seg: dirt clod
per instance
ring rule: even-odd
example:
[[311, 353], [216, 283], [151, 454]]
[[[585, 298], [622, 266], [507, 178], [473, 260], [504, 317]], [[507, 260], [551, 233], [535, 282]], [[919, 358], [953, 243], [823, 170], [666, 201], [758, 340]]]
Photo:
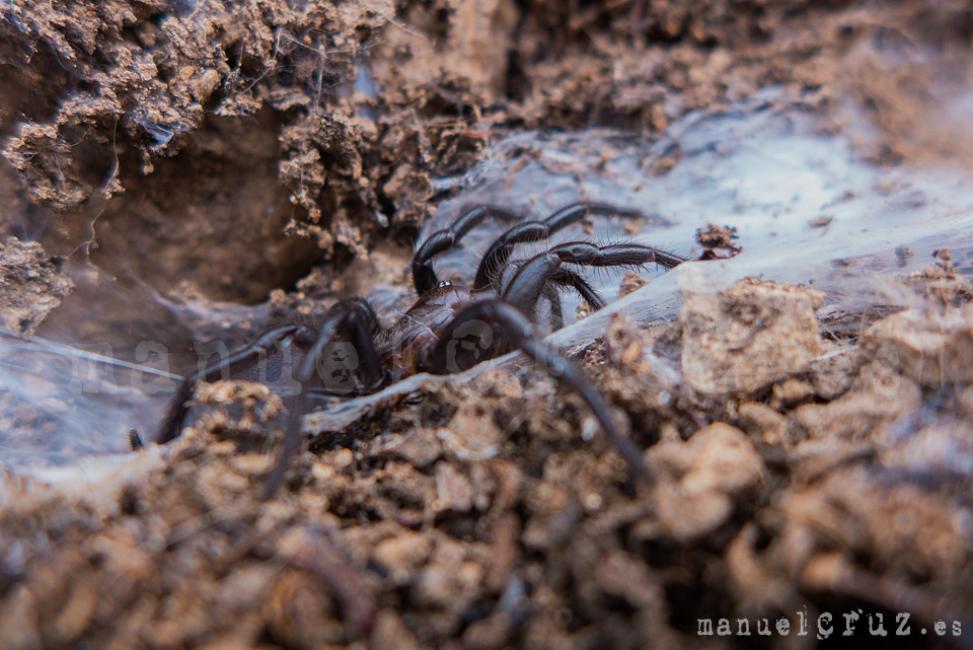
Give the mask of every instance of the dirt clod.
[[727, 424], [716, 423], [698, 432], [686, 443], [664, 442], [655, 447], [649, 456], [654, 465], [673, 475], [675, 479], [672, 483], [666, 482], [654, 495], [655, 510], [666, 533], [678, 541], [689, 542], [709, 533], [725, 522], [732, 512], [736, 496], [757, 486], [764, 472], [763, 462], [750, 441], [743, 432]]
[[867, 330], [863, 335], [865, 347], [888, 363], [898, 367], [910, 377], [927, 386], [938, 386], [948, 382], [956, 382], [967, 384], [973, 382], [973, 307], [968, 304], [961, 308], [949, 306], [939, 309], [927, 306], [910, 309], [883, 319]]
[[738, 234], [735, 227], [719, 226], [714, 224], [710, 224], [705, 228], [698, 229], [696, 233], [696, 241], [705, 249], [700, 259], [726, 259], [739, 254], [742, 249], [738, 242]]
[[705, 393], [747, 393], [756, 391], [774, 381], [806, 370], [821, 348], [815, 309], [823, 299], [822, 293], [809, 289], [747, 279], [739, 282], [720, 294], [707, 294], [690, 291], [684, 292], [685, 301], [680, 317], [683, 328], [682, 366], [686, 379], [695, 389]]
[[15, 332], [31, 334], [50, 311], [57, 307], [74, 286], [72, 281], [62, 270], [62, 259], [49, 257], [39, 244], [22, 242], [16, 238], [10, 237], [0, 243], [0, 325]]

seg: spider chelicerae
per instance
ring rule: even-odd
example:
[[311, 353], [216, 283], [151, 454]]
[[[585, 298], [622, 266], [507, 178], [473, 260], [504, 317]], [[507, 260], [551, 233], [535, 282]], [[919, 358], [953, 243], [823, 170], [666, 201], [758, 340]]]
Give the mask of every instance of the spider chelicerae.
[[[264, 497], [272, 496], [281, 486], [290, 459], [302, 443], [302, 421], [311, 394], [350, 395], [368, 394], [412, 374], [423, 371], [438, 374], [456, 373], [515, 349], [521, 350], [554, 378], [580, 395], [619, 454], [626, 460], [637, 477], [648, 478], [649, 471], [638, 448], [614, 424], [607, 404], [576, 366], [543, 341], [536, 328], [544, 302], [551, 329], [563, 327], [560, 290], [576, 291], [594, 311], [606, 303], [581, 272], [584, 267], [638, 266], [654, 262], [668, 270], [687, 260], [671, 253], [638, 243], [601, 244], [583, 241], [562, 242], [526, 259], [512, 260], [517, 244], [540, 241], [589, 215], [643, 216], [638, 212], [600, 203], [574, 203], [559, 209], [543, 220], [520, 221], [501, 234], [483, 254], [471, 287], [437, 279], [432, 258], [456, 245], [488, 216], [512, 222], [520, 217], [500, 207], [481, 205], [468, 209], [451, 225], [430, 235], [417, 249], [412, 260], [412, 278], [418, 298], [412, 307], [389, 327], [384, 330], [369, 303], [363, 298], [342, 299], [331, 307], [315, 327], [284, 323], [267, 331], [251, 344], [186, 377], [172, 398], [154, 440], [164, 444], [180, 434], [196, 384], [243, 372], [282, 346], [293, 344], [304, 352], [295, 369], [300, 390], [289, 409], [284, 440], [277, 462], [264, 484]], [[348, 343], [354, 363], [343, 363], [337, 370], [324, 362], [326, 349], [337, 341]]]

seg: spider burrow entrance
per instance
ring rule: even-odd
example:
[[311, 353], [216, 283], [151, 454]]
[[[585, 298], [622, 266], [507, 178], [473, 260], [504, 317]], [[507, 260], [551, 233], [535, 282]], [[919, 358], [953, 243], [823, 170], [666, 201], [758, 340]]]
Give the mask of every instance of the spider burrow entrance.
[[[626, 461], [635, 477], [647, 482], [653, 477], [638, 447], [624, 435], [612, 419], [609, 406], [577, 366], [543, 341], [537, 327], [541, 297], [550, 302], [551, 324], [556, 330], [563, 325], [559, 291], [574, 290], [596, 310], [607, 304], [583, 274], [587, 267], [641, 266], [653, 262], [669, 270], [687, 259], [651, 246], [628, 242], [607, 244], [579, 241], [561, 243], [520, 262], [511, 259], [517, 244], [542, 240], [589, 214], [607, 214], [634, 218], [638, 212], [605, 204], [577, 203], [562, 207], [543, 220], [522, 222], [509, 228], [495, 240], [481, 260], [472, 286], [439, 281], [432, 264], [435, 256], [454, 246], [491, 215], [507, 221], [518, 218], [508, 210], [482, 204], [469, 209], [449, 227], [435, 232], [417, 248], [410, 268], [418, 297], [413, 305], [387, 329], [382, 329], [369, 303], [363, 298], [344, 299], [333, 305], [313, 330], [288, 323], [266, 332], [253, 344], [185, 379], [172, 399], [155, 441], [168, 441], [179, 435], [195, 385], [254, 363], [276, 347], [291, 341], [304, 349], [295, 377], [299, 389], [290, 406], [284, 438], [275, 464], [264, 484], [262, 496], [270, 499], [283, 485], [291, 459], [299, 450], [303, 439], [302, 422], [311, 394], [366, 395], [415, 373], [453, 374], [510, 351], [519, 349], [554, 379], [580, 396], [619, 455]], [[354, 353], [343, 359], [341, 386], [314, 387], [314, 379], [331, 372], [323, 352], [338, 340], [347, 341]], [[508, 265], [517, 268], [512, 275], [497, 273], [499, 267]]]

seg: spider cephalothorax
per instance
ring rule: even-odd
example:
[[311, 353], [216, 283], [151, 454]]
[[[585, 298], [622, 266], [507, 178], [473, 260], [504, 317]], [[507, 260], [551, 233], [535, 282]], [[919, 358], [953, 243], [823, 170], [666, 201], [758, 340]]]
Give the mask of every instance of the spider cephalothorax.
[[[183, 380], [156, 435], [156, 442], [167, 442], [179, 434], [195, 385], [253, 365], [266, 353], [288, 341], [306, 349], [296, 371], [301, 389], [289, 412], [285, 441], [277, 464], [265, 484], [265, 496], [272, 495], [280, 486], [290, 458], [301, 444], [301, 426], [313, 380], [325, 380], [315, 391], [346, 395], [369, 393], [420, 370], [440, 375], [457, 372], [517, 348], [539, 363], [550, 374], [582, 397], [615, 447], [638, 476], [647, 477], [649, 472], [637, 447], [616, 428], [604, 400], [574, 365], [541, 340], [535, 328], [541, 302], [546, 303], [552, 329], [563, 326], [560, 290], [576, 291], [594, 310], [606, 304], [580, 272], [585, 267], [628, 266], [655, 263], [670, 269], [685, 259], [646, 245], [627, 243], [602, 245], [583, 241], [563, 242], [525, 260], [511, 261], [516, 244], [539, 241], [590, 214], [640, 216], [634, 212], [603, 204], [575, 203], [558, 210], [544, 220], [519, 222], [497, 238], [481, 259], [472, 287], [438, 281], [431, 259], [456, 244], [488, 215], [508, 219], [517, 217], [498, 207], [478, 206], [468, 210], [448, 228], [433, 233], [416, 251], [411, 268], [418, 300], [390, 327], [383, 330], [371, 306], [362, 298], [341, 299], [325, 315], [315, 331], [299, 325], [282, 325], [267, 331], [252, 344]], [[341, 339], [354, 348], [354, 364], [344, 367], [340, 382], [323, 375], [319, 363], [326, 348]]]

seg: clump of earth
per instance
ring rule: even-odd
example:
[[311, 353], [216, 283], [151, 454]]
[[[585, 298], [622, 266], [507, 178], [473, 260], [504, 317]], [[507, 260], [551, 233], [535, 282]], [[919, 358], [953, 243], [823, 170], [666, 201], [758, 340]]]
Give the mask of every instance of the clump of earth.
[[[882, 616], [891, 635], [903, 611], [926, 643], [960, 644], [973, 614], [973, 503], [969, 498], [973, 468], [973, 293], [968, 230], [871, 255], [823, 260], [832, 275], [812, 285], [784, 263], [778, 279], [746, 272], [717, 287], [687, 268], [670, 279], [642, 272], [608, 279], [622, 306], [598, 316], [577, 305], [578, 321], [553, 340], [585, 370], [643, 454], [655, 481], [635, 482], [580, 400], [518, 358], [480, 366], [460, 377], [418, 378], [355, 407], [354, 418], [323, 412], [307, 417], [308, 446], [291, 465], [284, 490], [267, 502], [257, 498], [281, 436], [277, 415], [288, 406], [267, 385], [238, 378], [199, 387], [191, 420], [175, 442], [115, 456], [110, 464], [36, 474], [8, 467], [0, 494], [0, 639], [4, 647], [323, 647], [710, 647], [699, 620], [786, 619], [859, 611]], [[8, 373], [42, 374], [6, 351], [47, 341], [114, 344], [113, 356], [151, 365], [134, 344], [149, 333], [173, 347], [216, 336], [238, 345], [271, 320], [313, 318], [343, 295], [368, 295], [386, 320], [413, 301], [407, 270], [412, 242], [489, 188], [522, 214], [547, 212], [553, 203], [586, 198], [586, 178], [612, 171], [632, 147], [646, 147], [645, 183], [662, 183], [693, 155], [690, 144], [670, 146], [671, 130], [695, 112], [798, 110], [818, 116], [822, 134], [855, 126], [854, 153], [882, 170], [967, 162], [969, 137], [941, 107], [965, 105], [973, 24], [964, 3], [566, 3], [508, 1], [200, 4], [111, 0], [92, 10], [30, 1], [0, 7], [0, 321]], [[97, 425], [54, 393], [37, 400], [26, 390], [0, 392], [3, 442], [27, 437], [36, 450], [73, 416], [75, 438]], [[747, 269], [771, 244], [716, 220], [692, 237], [670, 243], [702, 268]], [[548, 144], [517, 145], [522, 134], [578, 133], [604, 127], [626, 134], [618, 147], [572, 145], [555, 165]], [[646, 223], [582, 224], [616, 238], [679, 230], [674, 215], [639, 205]], [[876, 190], [896, 199], [892, 208], [960, 220], [938, 197], [899, 191], [891, 183]], [[891, 264], [879, 299], [834, 280]], [[840, 227], [846, 197], [800, 226], [813, 236]], [[533, 164], [571, 180], [570, 187], [524, 186]], [[485, 186], [471, 175], [493, 157], [511, 166]], [[771, 635], [768, 646], [811, 644], [809, 637]], [[127, 394], [112, 393], [111, 417], [124, 419]], [[658, 294], [668, 296], [650, 311], [625, 308]]]

